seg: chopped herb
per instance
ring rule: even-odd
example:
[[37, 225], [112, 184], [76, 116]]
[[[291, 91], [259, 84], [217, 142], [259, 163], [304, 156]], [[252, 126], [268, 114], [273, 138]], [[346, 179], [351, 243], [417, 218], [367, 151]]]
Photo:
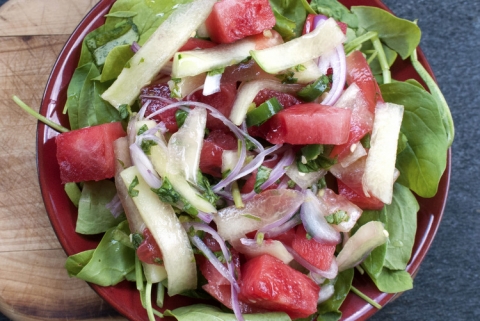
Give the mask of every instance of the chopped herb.
[[319, 191], [320, 190], [324, 188], [327, 187], [325, 176], [324, 176], [320, 179], [319, 179], [317, 183], [316, 184], [316, 185]]
[[343, 222], [347, 222], [349, 220], [349, 216], [346, 211], [342, 210], [339, 210], [334, 213], [326, 216], [325, 217], [325, 218], [329, 224], [332, 224], [337, 225]]
[[119, 113], [122, 120], [125, 120], [129, 118], [130, 115], [131, 117], [132, 112], [130, 106], [127, 104], [123, 104], [118, 107], [118, 109]]
[[261, 192], [261, 185], [267, 181], [269, 177], [272, 170], [272, 169], [269, 168], [265, 166], [260, 166], [258, 169], [254, 186], [254, 190], [257, 194]]
[[308, 160], [307, 156], [311, 158], [312, 154], [306, 156], [301, 153], [297, 156], [297, 165], [299, 172], [306, 173], [315, 172], [321, 169], [328, 169], [332, 166], [337, 163], [337, 158], [330, 158], [329, 156], [334, 145], [322, 145], [320, 152], [315, 159]]
[[182, 55], [180, 53], [178, 56], [178, 60], [182, 59]]
[[134, 189], [138, 184], [139, 186], [139, 181], [137, 176], [136, 175], [134, 179], [129, 186], [128, 190], [128, 194], [132, 197], [134, 197], [138, 196], [139, 192], [139, 191]]
[[208, 72], [208, 76], [214, 76], [219, 74], [223, 74], [225, 70], [225, 68], [223, 67], [221, 68], [214, 69]]
[[123, 168], [125, 168], [125, 164], [122, 160], [118, 159], [117, 160]]
[[360, 141], [362, 145], [365, 149], [367, 149], [371, 147], [370, 143], [371, 141], [371, 134], [369, 133], [367, 133]]
[[241, 61], [240, 63], [243, 64], [248, 63], [252, 58], [253, 57], [249, 56], [248, 57]]
[[289, 180], [287, 183], [288, 188], [293, 188], [297, 185], [296, 184], [293, 180]]
[[231, 169], [230, 169], [226, 170], [226, 171], [222, 173], [222, 179], [226, 178], [231, 172]]
[[163, 265], [163, 260], [161, 258], [155, 257], [153, 261], [156, 263], [154, 264]]
[[207, 177], [203, 175], [200, 171], [198, 171], [197, 178], [198, 186], [202, 193], [201, 197], [208, 201], [210, 203], [215, 206], [219, 198], [219, 196], [215, 194], [211, 188], [210, 182], [209, 181]]
[[194, 207], [182, 196], [174, 189], [167, 177], [164, 177], [163, 182], [161, 187], [157, 189], [152, 188], [151, 190], [156, 193], [160, 200], [166, 203], [173, 205], [178, 208], [191, 215], [198, 215], [198, 210]]
[[141, 135], [147, 131], [148, 130], [148, 126], [145, 124], [143, 125], [139, 128], [139, 129], [137, 133], [137, 135]]
[[310, 102], [315, 100], [316, 99], [331, 87], [330, 86], [331, 81], [328, 76], [323, 75], [317, 79], [314, 83], [308, 85], [302, 89], [297, 93], [298, 96], [305, 101]]
[[139, 62], [140, 63], [146, 62], [144, 61], [146, 60], [142, 57]]
[[298, 79], [294, 77], [295, 75], [296, 74], [292, 71], [287, 71], [287, 72], [283, 74], [279, 74], [274, 77], [278, 78], [283, 84], [292, 84], [297, 83]]
[[148, 139], [143, 139], [141, 143], [141, 148], [146, 155], [150, 155], [150, 150], [152, 146], [154, 146], [158, 145], [155, 141]]
[[139, 233], [133, 233], [131, 236], [131, 240], [132, 244], [136, 250], [139, 246], [140, 246], [143, 241], [143, 236]]
[[257, 244], [260, 245], [263, 243], [264, 239], [264, 233], [258, 233], [256, 239]]
[[131, 64], [129, 60], [125, 65], [124, 68], [129, 69], [131, 66]]
[[304, 65], [300, 64], [298, 66], [297, 64], [294, 68], [296, 72], [301, 72], [306, 70], [306, 67]]
[[177, 124], [179, 128], [182, 127], [189, 113], [186, 111], [182, 109], [178, 109], [175, 113], [175, 117]]
[[308, 233], [306, 233], [306, 238], [307, 240], [311, 240], [313, 238], [312, 235], [311, 235]]
[[262, 221], [263, 220], [259, 217], [251, 214], [245, 214], [241, 215], [241, 216], [251, 219], [258, 221]]

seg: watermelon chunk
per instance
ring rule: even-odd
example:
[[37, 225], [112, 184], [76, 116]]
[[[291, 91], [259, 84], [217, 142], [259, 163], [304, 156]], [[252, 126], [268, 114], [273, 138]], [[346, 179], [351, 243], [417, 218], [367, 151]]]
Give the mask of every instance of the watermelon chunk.
[[60, 176], [62, 183], [72, 182], [95, 181], [111, 178], [115, 175], [115, 159], [113, 147], [113, 143], [117, 138], [127, 136], [120, 122], [114, 122], [80, 129], [61, 134], [56, 137], [57, 153], [56, 152], [57, 159], [60, 169]]
[[332, 263], [336, 246], [334, 245], [325, 245], [318, 242], [313, 239], [307, 239], [307, 233], [303, 225], [299, 225], [296, 230], [295, 238], [292, 243], [292, 248], [303, 258], [311, 264], [321, 270], [325, 271], [329, 269]]
[[268, 254], [264, 254], [247, 261], [242, 268], [242, 279], [240, 285], [239, 299], [244, 302], [250, 305], [274, 311], [282, 311], [288, 314], [292, 319], [308, 317], [317, 311], [317, 302], [319, 295], [320, 288], [312, 280], [302, 273], [285, 264], [280, 260]]
[[350, 120], [352, 111], [348, 109], [326, 106], [314, 103], [309, 103], [305, 104], [301, 104], [282, 110], [271, 118], [268, 122], [270, 128], [266, 138], [270, 143], [277, 144], [287, 143], [294, 144], [342, 144], [346, 142], [348, 138], [350, 130]]
[[276, 22], [275, 17], [271, 8], [268, 0], [223, 0], [216, 3], [211, 13], [206, 21], [206, 25], [208, 33], [213, 41], [219, 43], [231, 43], [244, 37], [261, 33], [265, 30], [273, 28]]

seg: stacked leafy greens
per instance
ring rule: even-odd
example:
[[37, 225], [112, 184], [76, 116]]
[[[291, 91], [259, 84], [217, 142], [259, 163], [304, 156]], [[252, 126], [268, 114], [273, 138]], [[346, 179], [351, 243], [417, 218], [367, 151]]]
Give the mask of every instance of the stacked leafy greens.
[[[388, 293], [401, 292], [412, 288], [412, 279], [406, 268], [411, 257], [416, 231], [417, 213], [420, 207], [413, 193], [423, 197], [433, 197], [436, 193], [440, 179], [446, 167], [446, 152], [452, 142], [454, 134], [453, 124], [448, 107], [439, 89], [417, 59], [416, 50], [420, 40], [420, 30], [415, 23], [395, 17], [386, 11], [374, 7], [358, 6], [349, 9], [336, 0], [313, 0], [309, 3], [305, 0], [269, 0], [276, 19], [275, 29], [287, 41], [301, 35], [308, 13], [323, 14], [346, 24], [348, 40], [345, 44], [346, 53], [359, 49], [366, 55], [372, 71], [377, 79], [385, 101], [403, 105], [405, 109], [398, 146], [396, 167], [401, 173], [395, 185], [392, 203], [379, 211], [364, 211], [353, 232], [369, 221], [381, 221], [390, 235], [388, 242], [372, 251], [360, 266], [368, 274], [380, 291]], [[177, 4], [191, 2], [187, 0], [144, 1], [140, 0], [117, 0], [106, 17], [105, 24], [87, 35], [83, 42], [79, 63], [68, 88], [68, 97], [64, 112], [68, 113], [71, 130], [126, 119], [132, 110], [117, 110], [99, 97], [128, 65], [133, 53], [131, 47], [134, 42], [142, 45], [175, 8]], [[78, 203], [79, 212], [76, 231], [83, 234], [95, 234], [105, 232], [102, 240], [96, 249], [76, 254], [68, 258], [66, 267], [70, 275], [103, 286], [114, 285], [125, 279], [137, 282], [137, 287], [142, 291], [142, 304], [146, 305], [150, 313], [161, 315], [146, 304], [151, 288], [145, 287], [141, 270], [130, 236], [128, 225], [123, 214], [115, 218], [105, 207], [115, 194], [114, 184], [109, 181], [84, 183]], [[318, 306], [317, 320], [339, 320], [341, 316], [340, 308], [349, 291], [358, 292], [352, 285], [354, 270], [349, 268], [327, 283], [334, 285], [335, 295]], [[181, 321], [202, 319], [235, 320], [233, 314], [210, 306], [196, 305], [165, 312]], [[411, 59], [413, 65], [428, 86], [429, 92], [415, 80], [399, 81], [392, 79], [390, 68], [396, 59]], [[290, 320], [283, 312], [245, 316], [247, 320]], [[260, 186], [269, 176], [268, 168], [261, 168], [259, 179], [255, 187]], [[169, 193], [168, 179], [158, 192], [160, 198], [164, 192], [169, 198], [175, 193]], [[204, 298], [205, 293], [200, 290], [187, 295]], [[159, 286], [157, 303], [161, 302], [162, 286]], [[129, 106], [133, 111], [139, 106]], [[319, 163], [310, 165], [320, 167]], [[67, 188], [76, 188], [68, 184]]]

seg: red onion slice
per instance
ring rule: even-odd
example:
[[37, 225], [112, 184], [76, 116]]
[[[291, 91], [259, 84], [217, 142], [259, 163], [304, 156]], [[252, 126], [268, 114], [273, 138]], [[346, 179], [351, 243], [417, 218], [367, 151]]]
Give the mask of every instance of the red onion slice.
[[[248, 174], [260, 166], [265, 156], [281, 147], [281, 146], [274, 149], [263, 155], [260, 161], [256, 159], [264, 152], [263, 146], [255, 139], [240, 129], [222, 114], [212, 106], [200, 102], [183, 101], [179, 102], [173, 103], [164, 107], [149, 115], [147, 119], [151, 118], [167, 110], [187, 105], [204, 108], [210, 111], [211, 116], [218, 119], [223, 122], [242, 143], [239, 160], [237, 164], [228, 176], [211, 188], [216, 193], [228, 185], [235, 180]], [[255, 159], [242, 169], [241, 175], [238, 175], [246, 157], [246, 146], [245, 139], [247, 139], [255, 145], [260, 153]], [[258, 161], [258, 167], [254, 167]]]
[[[235, 290], [239, 292], [239, 286], [235, 279], [235, 273], [231, 256], [230, 252], [227, 247], [224, 240], [221, 237], [215, 230], [206, 224], [200, 223], [191, 222], [187, 222], [183, 224], [186, 230], [192, 227], [196, 230], [205, 232], [211, 235], [217, 242], [220, 246], [223, 255], [227, 263], [228, 269], [227, 275], [224, 274], [225, 270], [226, 270], [222, 263], [218, 260], [211, 250], [205, 245], [201, 239], [196, 236], [192, 237], [192, 243], [194, 238], [197, 238], [195, 245], [205, 254], [210, 261], [225, 278], [229, 280]], [[217, 266], [218, 264], [211, 259], [202, 249], [198, 247], [197, 243], [202, 247], [206, 248], [211, 254], [214, 258], [221, 266], [221, 268]], [[203, 244], [198, 243], [198, 241], [202, 243]], [[224, 272], [220, 271], [224, 269]]]
[[264, 237], [267, 238], [273, 238], [282, 234], [286, 232], [301, 223], [301, 219], [299, 215], [294, 215], [291, 219], [280, 225], [276, 227], [273, 227], [269, 229], [264, 232]]
[[135, 53], [142, 47], [135, 41], [131, 44], [131, 50]]
[[313, 265], [307, 261], [302, 257], [292, 248], [286, 245], [284, 245], [287, 250], [294, 258], [298, 263], [307, 269], [311, 272], [319, 275], [323, 277], [328, 279], [332, 279], [336, 277], [338, 273], [338, 267], [335, 258], [332, 259], [332, 263], [329, 269], [325, 271], [321, 270]]
[[[325, 98], [322, 102], [323, 105], [327, 105], [332, 106], [338, 99], [341, 95], [343, 91], [345, 85], [346, 79], [346, 59], [343, 44], [341, 44], [334, 49], [330, 52], [320, 57], [318, 61], [318, 65], [320, 70], [323, 74], [327, 73], [328, 68], [332, 67], [333, 73], [332, 86], [329, 92]], [[318, 15], [314, 17], [313, 29], [314, 29], [321, 25], [325, 21], [329, 18], [323, 15]]]
[[156, 189], [160, 188], [162, 184], [162, 181], [154, 169], [152, 164], [148, 158], [142, 150], [137, 144], [131, 144], [129, 150], [130, 148], [130, 152], [132, 163], [136, 166], [142, 177], [149, 186]]
[[116, 193], [110, 202], [105, 206], [111, 213], [114, 218], [118, 218], [124, 211], [120, 198], [117, 193]]
[[322, 102], [322, 104], [331, 106], [335, 104], [335, 103], [341, 95], [343, 91], [345, 85], [346, 79], [346, 59], [343, 44], [338, 46], [334, 49], [332, 53], [328, 54], [330, 61], [330, 65], [333, 71], [332, 87], [329, 92], [325, 98]]
[[207, 213], [199, 211], [198, 212], [197, 217], [201, 219], [204, 222], [208, 224], [213, 220], [213, 215], [209, 214], [211, 213]]
[[333, 245], [337, 244], [341, 242], [341, 234], [332, 227], [326, 220], [324, 216], [328, 215], [327, 208], [310, 190], [305, 190], [306, 201], [302, 205], [300, 211], [301, 219], [305, 228], [309, 235], [319, 243]]

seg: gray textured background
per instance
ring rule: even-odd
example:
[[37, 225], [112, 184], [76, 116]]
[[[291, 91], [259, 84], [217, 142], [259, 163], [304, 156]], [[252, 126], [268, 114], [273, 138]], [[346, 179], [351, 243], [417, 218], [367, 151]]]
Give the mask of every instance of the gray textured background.
[[[432, 246], [426, 257], [414, 282], [414, 289], [405, 293], [396, 300], [379, 311], [371, 320], [375, 321], [406, 320], [480, 320], [480, 266], [480, 199], [478, 195], [480, 190], [480, 100], [479, 96], [480, 74], [479, 52], [480, 48], [480, 0], [383, 0], [396, 15], [411, 20], [418, 19], [418, 23], [423, 32], [421, 46], [434, 72], [440, 86], [450, 106], [456, 126], [456, 135], [452, 150], [452, 174], [449, 197], [444, 217]], [[0, 315], [0, 321], [9, 320]], [[0, 0], [0, 5], [7, 1]]]

